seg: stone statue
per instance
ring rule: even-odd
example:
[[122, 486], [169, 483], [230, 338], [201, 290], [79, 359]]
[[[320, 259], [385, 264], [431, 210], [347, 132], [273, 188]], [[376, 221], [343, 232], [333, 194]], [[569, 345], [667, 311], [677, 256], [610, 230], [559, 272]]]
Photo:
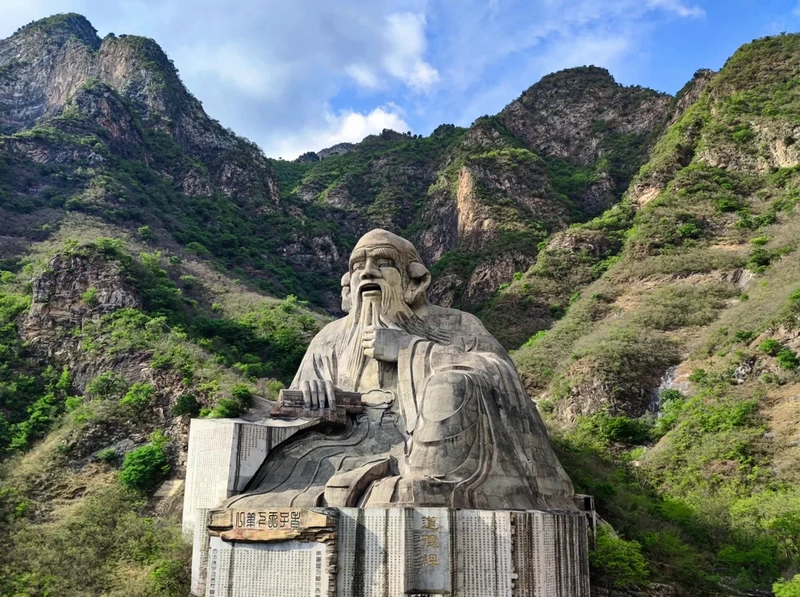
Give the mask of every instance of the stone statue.
[[335, 410], [337, 398], [347, 392], [360, 393], [362, 413], [349, 416], [343, 428], [324, 424], [299, 433], [270, 453], [243, 493], [228, 500], [226, 508], [251, 509], [274, 507], [372, 507], [403, 506], [514, 510], [547, 509], [575, 510], [572, 485], [553, 451], [536, 408], [524, 390], [509, 355], [472, 314], [429, 304], [426, 293], [432, 278], [411, 242], [378, 228], [360, 238], [349, 259], [349, 271], [342, 277], [342, 308], [348, 315], [327, 325], [312, 341], [290, 388], [301, 391], [305, 414]]

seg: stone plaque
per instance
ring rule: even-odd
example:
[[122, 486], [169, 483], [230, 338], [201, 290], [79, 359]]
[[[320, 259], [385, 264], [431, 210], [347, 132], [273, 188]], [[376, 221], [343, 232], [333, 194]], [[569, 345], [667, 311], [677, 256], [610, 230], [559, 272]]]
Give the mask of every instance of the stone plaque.
[[209, 527], [212, 534], [218, 536], [225, 541], [283, 541], [296, 538], [308, 540], [325, 539], [327, 534], [333, 531], [336, 523], [335, 518], [321, 511], [293, 508], [275, 508], [260, 510], [220, 510], [212, 512]]
[[209, 549], [209, 567], [206, 597], [331, 597], [327, 545], [321, 543], [290, 541], [275, 543], [228, 543], [217, 537], [211, 537]]
[[409, 519], [412, 543], [410, 549], [406, 548], [406, 557], [411, 559], [406, 568], [406, 590], [411, 593], [434, 594], [450, 594], [450, 572], [451, 568], [450, 553], [450, 511], [445, 508], [417, 508], [406, 510], [413, 515]]
[[511, 512], [464, 510], [456, 512], [456, 557], [455, 594], [466, 597], [482, 597], [489, 595], [500, 597], [512, 597], [512, 578], [514, 573], [512, 555]]

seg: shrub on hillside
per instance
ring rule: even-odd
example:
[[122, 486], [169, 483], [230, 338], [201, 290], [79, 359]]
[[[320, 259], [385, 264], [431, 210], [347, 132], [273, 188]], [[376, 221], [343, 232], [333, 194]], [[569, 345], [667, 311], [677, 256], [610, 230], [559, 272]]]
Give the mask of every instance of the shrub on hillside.
[[120, 404], [127, 405], [138, 409], [148, 405], [150, 403], [155, 391], [152, 385], [148, 383], [141, 383], [137, 382], [132, 385], [120, 402]]
[[93, 307], [97, 305], [98, 301], [97, 296], [98, 292], [96, 288], [90, 287], [82, 294], [81, 299], [84, 304], [88, 306]]
[[782, 579], [772, 585], [772, 590], [775, 596], [776, 597], [800, 597], [800, 574], [796, 574], [791, 580], [786, 580]]
[[112, 464], [117, 461], [119, 457], [119, 453], [116, 449], [112, 447], [108, 447], [97, 452], [95, 456], [98, 460], [107, 464]]
[[[39, 524], [26, 520], [16, 520], [13, 528], [5, 527], [4, 534], [9, 541], [3, 544], [3, 572], [0, 576], [0, 595], [67, 596], [103, 595], [110, 597], [184, 597], [189, 594], [191, 547], [182, 539], [179, 522], [168, 516], [153, 516], [141, 496], [115, 485], [107, 487], [101, 483], [90, 490], [85, 498], [75, 500], [48, 524]], [[4, 489], [0, 489], [0, 524], [2, 520]]]
[[797, 367], [799, 363], [797, 354], [792, 350], [788, 348], [783, 348], [776, 354], [777, 362], [781, 368], [790, 370], [798, 368]]
[[123, 377], [114, 372], [111, 371], [100, 374], [89, 382], [86, 387], [85, 393], [94, 398], [106, 399], [119, 396], [125, 391], [127, 385]]
[[209, 411], [205, 416], [209, 418], [231, 418], [238, 417], [243, 411], [241, 404], [238, 401], [231, 399], [224, 398], [219, 400], [213, 410]]
[[735, 333], [734, 337], [734, 341], [743, 343], [748, 344], [758, 335], [754, 332], [749, 330], [740, 330]]
[[231, 392], [232, 398], [239, 402], [242, 407], [245, 408], [251, 406], [253, 395], [248, 385], [240, 383], [233, 385]]
[[143, 240], [148, 242], [156, 240], [156, 236], [148, 225], [146, 225], [138, 228], [139, 237]]
[[182, 394], [177, 400], [170, 413], [174, 416], [180, 416], [185, 415], [196, 416], [200, 411], [200, 405], [193, 394]]
[[580, 429], [594, 435], [605, 442], [616, 442], [631, 445], [646, 443], [650, 438], [651, 424], [643, 419], [633, 419], [623, 415], [612, 416], [605, 412], [601, 412], [583, 418], [578, 425]]
[[646, 562], [641, 552], [641, 545], [635, 541], [627, 541], [619, 537], [614, 536], [605, 526], [599, 526], [595, 549], [589, 553], [593, 585], [623, 589], [643, 585], [648, 582], [649, 574]]
[[151, 443], [145, 445], [128, 452], [125, 456], [119, 475], [120, 480], [125, 487], [142, 492], [146, 492], [154, 488], [166, 475], [170, 469], [165, 448], [167, 441], [166, 437], [160, 432], [154, 432], [151, 436]]
[[761, 343], [758, 348], [759, 351], [768, 355], [772, 356], [776, 356], [782, 348], [781, 343], [774, 339], [768, 338]]

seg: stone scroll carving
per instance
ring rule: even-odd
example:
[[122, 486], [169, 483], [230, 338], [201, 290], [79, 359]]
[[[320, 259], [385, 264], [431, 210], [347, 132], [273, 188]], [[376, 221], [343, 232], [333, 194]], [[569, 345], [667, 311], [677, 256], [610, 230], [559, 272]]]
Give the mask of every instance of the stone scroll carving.
[[327, 325], [312, 341], [293, 382], [276, 414], [306, 416], [318, 413], [321, 424], [301, 432], [270, 453], [243, 493], [228, 500], [227, 509], [256, 510], [271, 507], [303, 508], [320, 506], [368, 508], [398, 506], [517, 510], [546, 509], [575, 510], [572, 484], [559, 463], [534, 404], [527, 395], [509, 355], [472, 314], [430, 304], [426, 293], [432, 277], [411, 242], [378, 228], [361, 237], [349, 259], [349, 271], [342, 277], [342, 308], [348, 315]]

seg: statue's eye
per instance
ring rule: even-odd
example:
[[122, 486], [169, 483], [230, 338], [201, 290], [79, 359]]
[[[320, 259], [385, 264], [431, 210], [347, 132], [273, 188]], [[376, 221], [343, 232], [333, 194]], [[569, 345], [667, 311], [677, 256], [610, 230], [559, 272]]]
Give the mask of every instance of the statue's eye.
[[363, 269], [365, 265], [365, 261], [356, 261], [352, 266], [353, 270], [355, 271]]
[[394, 263], [391, 260], [387, 259], [381, 259], [383, 260], [378, 260], [377, 264], [379, 268], [394, 267]]

